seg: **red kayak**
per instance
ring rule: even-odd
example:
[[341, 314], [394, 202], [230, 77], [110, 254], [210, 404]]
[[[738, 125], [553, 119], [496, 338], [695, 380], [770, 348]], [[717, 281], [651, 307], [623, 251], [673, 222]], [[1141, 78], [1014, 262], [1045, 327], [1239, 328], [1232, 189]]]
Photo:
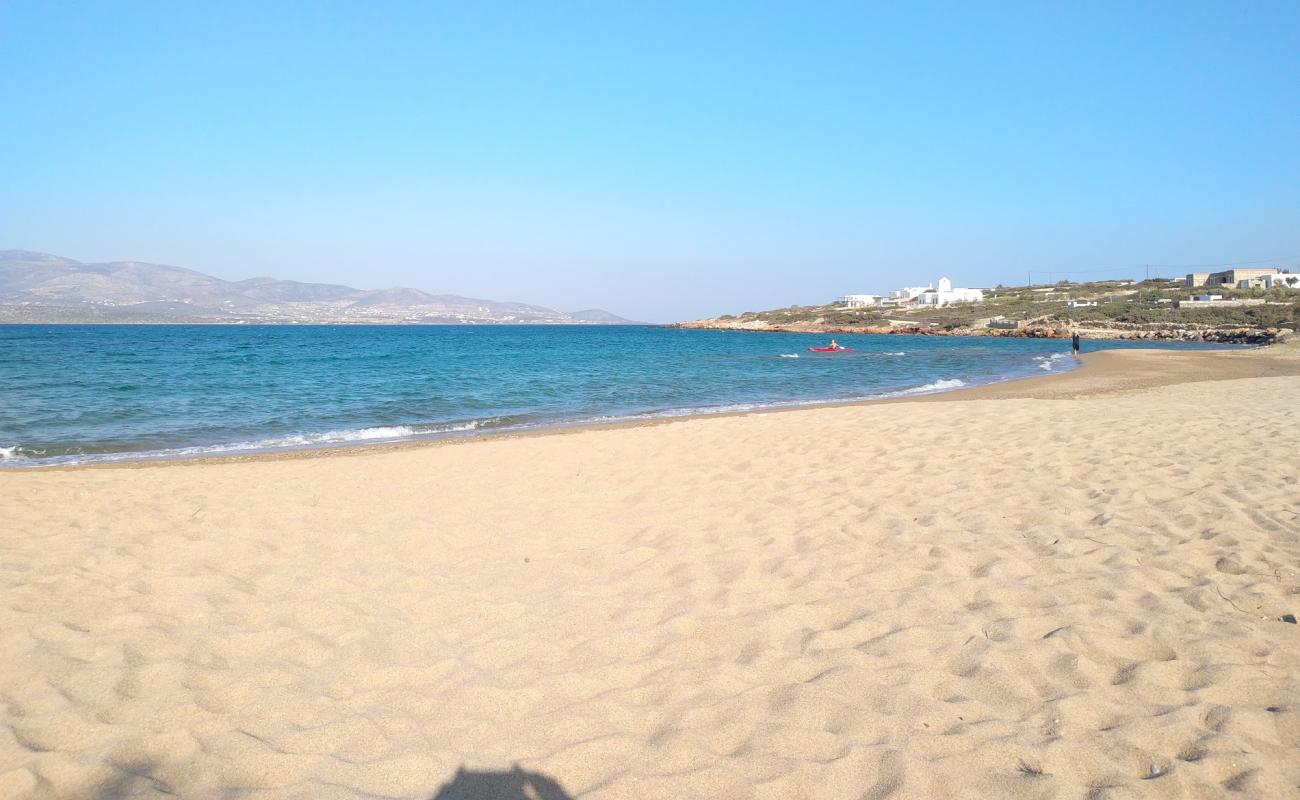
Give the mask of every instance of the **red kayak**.
[[841, 347], [837, 348], [823, 347], [809, 347], [808, 350], [814, 352], [826, 353], [843, 352], [853, 352], [853, 348]]

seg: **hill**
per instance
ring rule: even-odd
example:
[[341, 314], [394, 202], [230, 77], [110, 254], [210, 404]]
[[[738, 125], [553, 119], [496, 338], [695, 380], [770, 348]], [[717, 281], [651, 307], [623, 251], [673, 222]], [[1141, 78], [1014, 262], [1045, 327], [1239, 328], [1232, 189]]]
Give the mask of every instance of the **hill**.
[[569, 316], [576, 320], [587, 322], [610, 324], [640, 324], [629, 320], [602, 309], [587, 309], [578, 311], [569, 312]]
[[886, 306], [851, 308], [838, 304], [798, 306], [678, 323], [677, 327], [763, 331], [1047, 337], [1067, 337], [1074, 331], [1091, 338], [1140, 338], [1240, 342], [1265, 342], [1285, 337], [1300, 327], [1300, 291], [1281, 289], [1214, 289], [1227, 300], [1250, 300], [1252, 305], [1194, 306], [1176, 307], [1174, 302], [1188, 299], [1189, 291], [1181, 281], [1156, 279], [1144, 281], [1061, 282], [1051, 286], [996, 287], [988, 292], [983, 302], [954, 304], [940, 307]]
[[627, 322], [609, 312], [592, 311], [569, 314], [543, 306], [430, 293], [407, 287], [366, 290], [342, 285], [303, 282], [266, 277], [230, 281], [180, 267], [131, 261], [86, 263], [37, 251], [0, 250], [0, 322], [246, 322], [269, 323], [472, 323], [605, 324]]

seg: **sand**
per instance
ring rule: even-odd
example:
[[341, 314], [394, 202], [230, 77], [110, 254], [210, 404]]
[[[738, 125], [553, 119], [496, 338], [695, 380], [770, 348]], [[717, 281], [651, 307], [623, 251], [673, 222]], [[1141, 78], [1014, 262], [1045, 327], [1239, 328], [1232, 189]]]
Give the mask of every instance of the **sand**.
[[1293, 797], [1300, 793], [1300, 627], [1278, 619], [1300, 607], [1300, 361], [1269, 353], [1124, 352], [1092, 356], [1088, 368], [1054, 380], [1017, 382], [935, 401], [844, 406], [311, 457], [0, 473], [0, 798], [666, 798]]

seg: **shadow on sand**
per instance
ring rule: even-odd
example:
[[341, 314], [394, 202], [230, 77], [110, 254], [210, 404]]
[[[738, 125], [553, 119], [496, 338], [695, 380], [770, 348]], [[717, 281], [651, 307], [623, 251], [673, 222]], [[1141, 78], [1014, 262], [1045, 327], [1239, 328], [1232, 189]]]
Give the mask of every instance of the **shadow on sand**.
[[515, 765], [510, 771], [473, 771], [460, 768], [452, 779], [437, 791], [429, 800], [574, 800], [554, 779], [542, 774], [525, 771]]
[[[460, 768], [452, 778], [438, 789], [428, 800], [574, 800], [557, 781], [543, 774], [526, 771], [516, 765], [507, 771], [477, 771]], [[143, 761], [134, 761], [115, 765], [118, 774], [111, 780], [75, 796], [91, 800], [123, 800], [134, 797], [169, 795], [178, 794], [167, 784], [151, 775], [156, 765]]]

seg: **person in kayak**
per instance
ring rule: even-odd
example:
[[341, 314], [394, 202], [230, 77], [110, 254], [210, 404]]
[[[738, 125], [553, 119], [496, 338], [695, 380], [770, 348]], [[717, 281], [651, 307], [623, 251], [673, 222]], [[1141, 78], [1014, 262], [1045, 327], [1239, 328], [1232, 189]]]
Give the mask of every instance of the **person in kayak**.
[[841, 345], [836, 340], [831, 340], [828, 346], [822, 347], [808, 347], [810, 351], [822, 353], [852, 352], [852, 349]]

